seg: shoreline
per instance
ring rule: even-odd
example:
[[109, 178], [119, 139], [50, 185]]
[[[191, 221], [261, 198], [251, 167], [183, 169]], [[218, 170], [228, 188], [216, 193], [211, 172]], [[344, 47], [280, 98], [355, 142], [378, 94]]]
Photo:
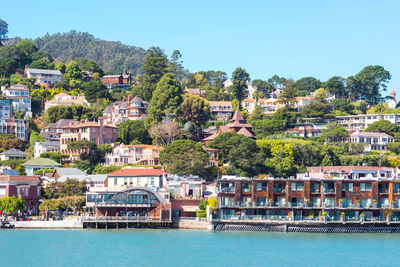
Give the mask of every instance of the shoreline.
[[67, 220], [63, 221], [34, 221], [12, 222], [16, 229], [32, 229], [45, 230], [62, 229], [66, 230], [79, 229], [102, 229], [106, 230], [111, 229], [166, 229], [197, 230], [212, 231], [216, 232], [225, 231], [241, 231], [264, 232], [290, 232], [313, 233], [387, 233], [400, 234], [400, 223], [373, 223], [367, 222], [351, 223], [329, 222], [325, 223], [297, 222], [281, 221], [283, 222], [263, 222], [235, 221], [219, 220], [211, 222], [192, 220], [175, 220], [163, 225], [157, 224], [142, 223], [116, 224], [115, 222], [109, 223], [100, 222], [91, 225], [79, 220]]

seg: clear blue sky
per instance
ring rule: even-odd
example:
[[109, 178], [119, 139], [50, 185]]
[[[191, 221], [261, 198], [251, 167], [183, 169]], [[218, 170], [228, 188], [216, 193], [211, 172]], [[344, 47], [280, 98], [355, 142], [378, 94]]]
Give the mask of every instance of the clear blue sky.
[[19, 1], [17, 6], [14, 1], [6, 0], [0, 4], [0, 17], [9, 23], [9, 37], [16, 36], [34, 38], [49, 33], [66, 32], [73, 29], [90, 33], [96, 37], [142, 47], [161, 46], [169, 56], [174, 49], [179, 49], [183, 56], [184, 66], [192, 72], [209, 69], [226, 71], [230, 75], [236, 67], [241, 66], [249, 72], [252, 79], [266, 79], [275, 74], [285, 77], [296, 79], [307, 76], [312, 76], [324, 81], [334, 75], [347, 76], [356, 74], [366, 65], [381, 65], [393, 75], [387, 89], [400, 92], [400, 1], [394, 0], [374, 1], [370, 0], [300, 1], [296, 0], [290, 1], [267, 0], [261, 1], [221, 1], [217, 0], [189, 1], [101, 1], [70, 0], [66, 1]]

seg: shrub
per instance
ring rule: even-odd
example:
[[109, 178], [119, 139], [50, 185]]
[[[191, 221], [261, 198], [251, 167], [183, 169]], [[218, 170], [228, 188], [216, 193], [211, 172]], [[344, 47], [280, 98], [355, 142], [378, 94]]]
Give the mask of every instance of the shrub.
[[207, 213], [206, 210], [197, 210], [196, 213], [196, 217], [201, 218], [205, 218], [207, 217]]

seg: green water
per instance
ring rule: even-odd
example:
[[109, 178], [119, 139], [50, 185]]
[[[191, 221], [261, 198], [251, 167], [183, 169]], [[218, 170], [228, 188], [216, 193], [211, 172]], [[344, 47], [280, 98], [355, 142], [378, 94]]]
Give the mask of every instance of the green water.
[[400, 266], [400, 234], [308, 234], [286, 233], [232, 232], [217, 232], [174, 230], [0, 230], [0, 266], [247, 266]]

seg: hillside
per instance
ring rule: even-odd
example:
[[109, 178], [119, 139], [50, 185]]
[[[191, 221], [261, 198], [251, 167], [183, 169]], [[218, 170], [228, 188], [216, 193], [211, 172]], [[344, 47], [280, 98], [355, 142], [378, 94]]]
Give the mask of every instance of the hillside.
[[[89, 34], [75, 31], [71, 31], [67, 33], [47, 34], [34, 40], [32, 40], [39, 49], [62, 61], [66, 61], [75, 57], [84, 57], [93, 60], [99, 64], [105, 72], [111, 72], [115, 73], [122, 72], [124, 68], [129, 72], [135, 74], [142, 72], [142, 66], [146, 52], [146, 50], [142, 48], [123, 44], [120, 42], [100, 40]], [[18, 38], [10, 39], [8, 43], [12, 44], [17, 42], [22, 39]]]

